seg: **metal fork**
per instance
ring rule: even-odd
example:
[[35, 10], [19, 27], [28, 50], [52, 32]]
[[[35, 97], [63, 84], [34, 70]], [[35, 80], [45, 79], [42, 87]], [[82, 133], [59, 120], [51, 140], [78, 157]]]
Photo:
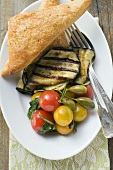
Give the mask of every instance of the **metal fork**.
[[[94, 59], [93, 59], [90, 64], [89, 67], [89, 76], [91, 80], [92, 88], [93, 86], [94, 95], [96, 99], [98, 106], [99, 117], [101, 122], [104, 135], [107, 138], [112, 138], [113, 136], [113, 104], [111, 100], [109, 98], [99, 81], [96, 75], [92, 66]], [[65, 31], [68, 38], [70, 42], [73, 47], [79, 47], [88, 49], [92, 49], [93, 47], [89, 40], [88, 40], [86, 36], [83, 35], [75, 24], [74, 22], [69, 28]], [[101, 103], [98, 97], [97, 91], [95, 90], [95, 86], [96, 87], [102, 98], [106, 106], [107, 110], [106, 109], [102, 107]]]
[[109, 113], [105, 108], [103, 108], [99, 100], [99, 99], [96, 89], [95, 91], [96, 88], [94, 84], [93, 85], [94, 80], [93, 82], [91, 75], [90, 78], [93, 89], [93, 91], [98, 107], [98, 113], [102, 126], [103, 133], [106, 138], [112, 138], [113, 136], [113, 119]]

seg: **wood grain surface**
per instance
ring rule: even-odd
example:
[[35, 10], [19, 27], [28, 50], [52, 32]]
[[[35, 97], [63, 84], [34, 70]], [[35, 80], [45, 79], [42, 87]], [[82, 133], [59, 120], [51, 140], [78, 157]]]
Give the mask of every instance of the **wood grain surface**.
[[[113, 57], [113, 0], [93, 0], [92, 4], [89, 10], [89, 11], [93, 16], [98, 17], [99, 17], [101, 27], [105, 35], [109, 45], [112, 55]], [[1, 47], [2, 42], [7, 31], [7, 24], [10, 17], [20, 12], [31, 3], [35, 2], [35, 0], [0, 0], [0, 47]], [[0, 113], [0, 170], [8, 170], [8, 163], [9, 155], [8, 157], [9, 151], [8, 153], [9, 145], [9, 130], [6, 124], [1, 112]], [[111, 164], [110, 169], [113, 170], [113, 138], [111, 139], [109, 139], [108, 144], [109, 147], [110, 163]]]

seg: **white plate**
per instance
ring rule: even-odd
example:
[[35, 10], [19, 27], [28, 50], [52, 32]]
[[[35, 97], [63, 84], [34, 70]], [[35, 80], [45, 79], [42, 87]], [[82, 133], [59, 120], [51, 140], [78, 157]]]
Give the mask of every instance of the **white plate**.
[[[87, 120], [82, 123], [78, 126], [77, 132], [68, 136], [63, 136], [54, 134], [50, 136], [46, 135], [45, 136], [41, 136], [35, 133], [32, 129], [29, 121], [27, 117], [27, 112], [29, 105], [30, 97], [23, 95], [16, 91], [15, 87], [17, 83], [18, 75], [13, 76], [7, 76], [4, 78], [0, 76], [0, 102], [2, 109], [4, 117], [11, 131], [18, 141], [28, 150], [36, 155], [47, 159], [56, 160], [67, 158], [77, 154], [90, 144], [95, 137], [99, 131], [101, 127], [99, 119], [97, 113], [96, 109], [89, 114]], [[109, 48], [104, 35], [101, 30], [101, 29], [95, 21], [93, 17], [87, 12], [77, 21], [77, 25], [79, 26], [80, 30], [84, 32], [88, 37], [91, 41], [94, 46], [96, 53], [95, 70], [99, 78], [99, 79], [108, 95], [111, 97], [112, 91], [112, 62], [110, 53]], [[2, 45], [1, 51], [0, 64], [0, 71], [2, 70], [6, 61], [8, 57], [7, 44], [7, 34]], [[37, 9], [41, 3], [41, 0], [32, 4], [23, 11], [26, 12], [32, 10], [37, 10]], [[60, 2], [64, 2], [63, 0]]]

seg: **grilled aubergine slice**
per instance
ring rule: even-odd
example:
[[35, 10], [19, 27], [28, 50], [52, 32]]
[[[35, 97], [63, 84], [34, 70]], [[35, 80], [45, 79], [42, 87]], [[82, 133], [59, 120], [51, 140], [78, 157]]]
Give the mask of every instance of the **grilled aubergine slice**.
[[[41, 86], [45, 86], [55, 85], [66, 81], [75, 79], [78, 73], [79, 73], [80, 63], [78, 58], [74, 51], [72, 49], [56, 48], [54, 49], [52, 49], [37, 62], [34, 64], [30, 66], [25, 70], [24, 70], [23, 74], [22, 78], [23, 77], [24, 88], [27, 86], [31, 86], [37, 88]], [[18, 86], [17, 91], [19, 87], [19, 83]]]
[[74, 79], [77, 75], [79, 71], [80, 62], [79, 61], [74, 51], [70, 50], [66, 51], [57, 49], [51, 49], [46, 55], [42, 57], [40, 61], [36, 63], [36, 66], [34, 70], [32, 75], [31, 82], [32, 82], [44, 85], [54, 85], [58, 83], [63, 82], [67, 80]]
[[75, 83], [80, 84], [84, 84], [86, 82], [88, 67], [89, 69], [89, 65], [91, 61], [94, 56], [94, 51], [92, 50], [86, 49], [78, 48], [78, 52], [77, 50], [79, 61], [80, 59], [80, 71], [76, 79], [75, 78]]

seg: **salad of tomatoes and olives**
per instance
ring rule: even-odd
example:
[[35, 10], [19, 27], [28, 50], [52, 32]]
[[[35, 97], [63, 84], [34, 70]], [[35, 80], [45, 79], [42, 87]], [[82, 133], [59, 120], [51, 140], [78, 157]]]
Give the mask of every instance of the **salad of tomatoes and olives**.
[[77, 128], [78, 123], [83, 121], [87, 118], [88, 114], [88, 110], [94, 109], [95, 106], [93, 100], [92, 102], [93, 92], [91, 85], [89, 84], [87, 85], [75, 85], [70, 87], [66, 86], [61, 90], [51, 90], [37, 91], [36, 90], [31, 99], [30, 106], [30, 107], [28, 111], [28, 118], [30, 119], [33, 130], [40, 134], [44, 134], [44, 133], [57, 131], [59, 134], [66, 135], [70, 134], [71, 132], [75, 132]]
[[91, 45], [92, 49], [87, 49], [78, 47], [74, 47], [70, 44], [69, 48], [60, 47], [52, 48], [37, 61], [31, 64], [23, 70], [22, 76], [20, 78], [16, 87], [18, 91], [25, 94], [32, 95], [32, 99], [30, 103], [30, 107], [28, 111], [28, 118], [30, 119], [32, 128], [39, 134], [43, 134], [47, 132], [52, 132], [56, 131], [61, 134], [66, 135], [72, 132], [72, 131], [76, 131], [78, 123], [83, 121], [87, 118], [88, 110], [93, 109], [95, 106], [92, 100], [93, 96], [92, 88], [90, 84], [88, 73], [89, 64], [94, 56], [94, 50]]

